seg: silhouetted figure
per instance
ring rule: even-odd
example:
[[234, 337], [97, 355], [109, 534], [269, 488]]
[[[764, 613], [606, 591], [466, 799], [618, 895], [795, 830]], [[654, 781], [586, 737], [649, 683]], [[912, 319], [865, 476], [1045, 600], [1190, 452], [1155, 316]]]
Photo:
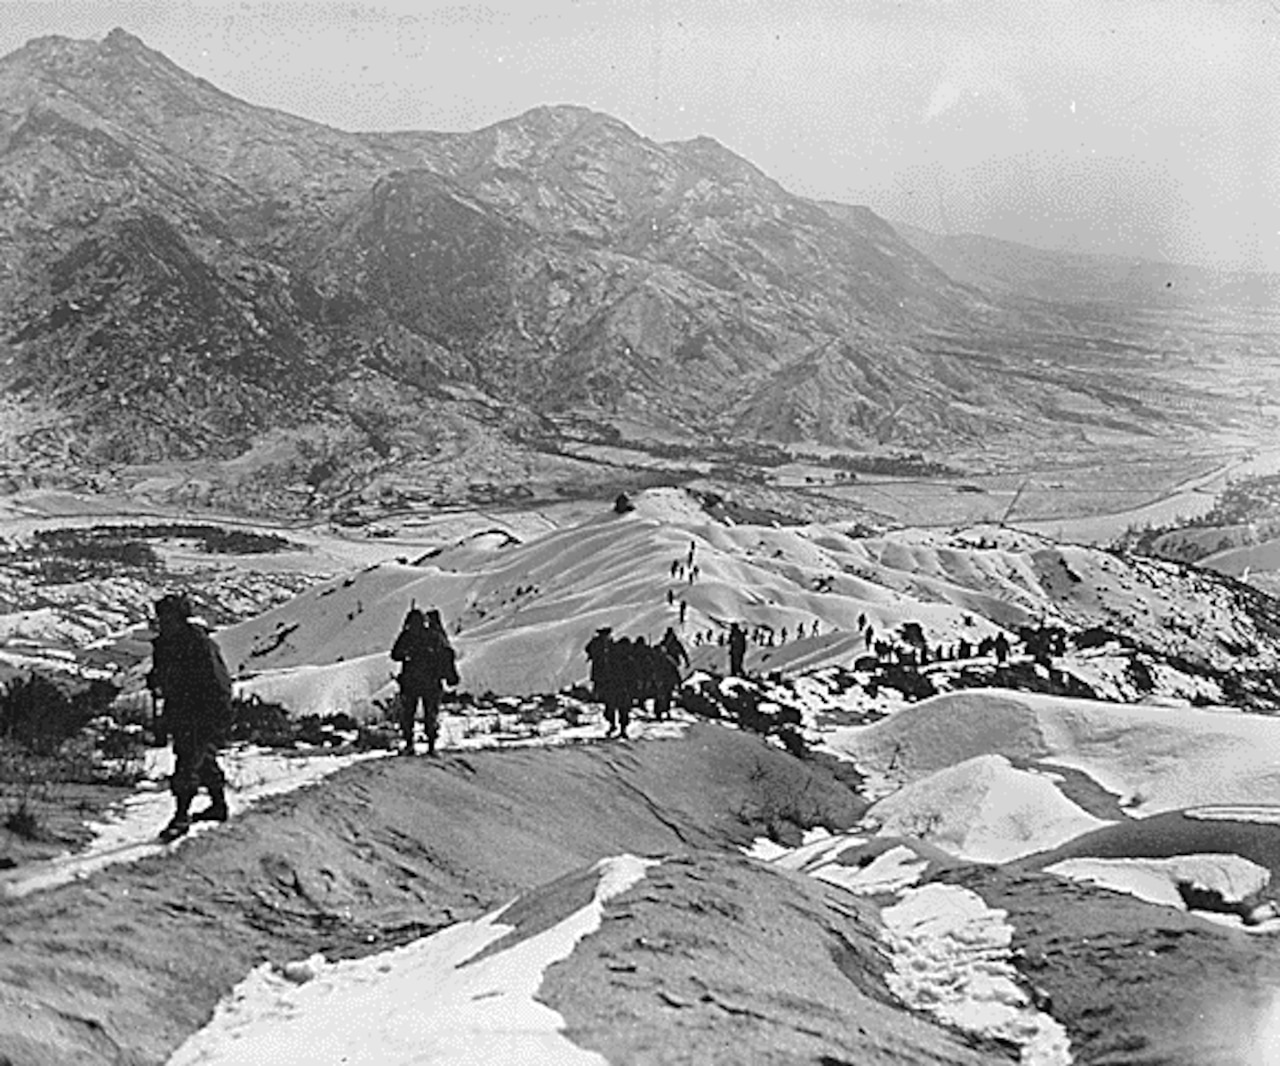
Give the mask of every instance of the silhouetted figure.
[[998, 664], [1003, 664], [1007, 661], [1010, 651], [1010, 645], [1008, 640], [1004, 633], [1000, 632], [994, 639], [992, 643], [992, 650], [994, 653]]
[[191, 606], [185, 595], [169, 594], [154, 605], [158, 632], [153, 640], [152, 665], [146, 682], [153, 695], [163, 699], [162, 732], [171, 738], [176, 763], [170, 782], [176, 808], [172, 819], [160, 834], [162, 840], [174, 840], [188, 832], [193, 818], [188, 808], [201, 786], [208, 790], [211, 806], [193, 816], [195, 820], [225, 821], [229, 815], [225, 793], [225, 777], [217, 761], [218, 751], [227, 741], [231, 723], [232, 684], [230, 674], [218, 648], [205, 630], [191, 621]]
[[690, 660], [687, 650], [671, 626], [667, 628], [658, 645], [679, 668], [689, 667]]
[[681, 598], [679, 605], [679, 622], [682, 627], [685, 623], [687, 614], [688, 606], [687, 601]]
[[455, 686], [459, 683], [455, 652], [450, 644], [438, 610], [432, 609], [425, 614], [415, 606], [407, 613], [402, 630], [391, 649], [390, 658], [403, 664], [398, 679], [400, 690], [400, 722], [405, 753], [414, 754], [414, 726], [419, 704], [423, 707], [429, 755], [435, 755], [439, 726], [439, 715], [443, 685]]
[[729, 670], [730, 676], [743, 676], [743, 662], [747, 645], [746, 633], [737, 622], [732, 622], [728, 634]]
[[619, 515], [634, 511], [634, 505], [625, 493], [620, 493], [616, 498], [614, 502], [614, 512]]

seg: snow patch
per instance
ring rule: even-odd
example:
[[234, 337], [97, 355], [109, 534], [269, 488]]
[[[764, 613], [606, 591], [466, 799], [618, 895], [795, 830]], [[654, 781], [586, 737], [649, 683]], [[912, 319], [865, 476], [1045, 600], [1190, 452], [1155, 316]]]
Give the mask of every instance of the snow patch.
[[1193, 708], [1171, 709], [1106, 703], [1007, 690], [975, 690], [925, 700], [870, 726], [835, 730], [828, 736], [827, 747], [852, 760], [882, 794], [977, 756], [995, 754], [1014, 760], [1045, 760], [1086, 774], [1104, 790], [1118, 797], [1130, 815], [1143, 816], [1181, 808], [1231, 804], [1280, 806], [1280, 769], [1272, 755], [1280, 746], [1280, 718], [1227, 714]]
[[880, 835], [918, 837], [960, 858], [980, 862], [1000, 863], [1058, 846], [1079, 835], [1110, 823], [1091, 816], [1063, 796], [1049, 777], [1013, 768], [1002, 755], [987, 755], [974, 758], [935, 773], [874, 804], [867, 812], [867, 822], [878, 824]]
[[606, 1063], [604, 1057], [576, 1046], [562, 1035], [563, 1017], [534, 998], [548, 966], [569, 957], [578, 942], [601, 926], [604, 902], [638, 882], [657, 861], [624, 854], [595, 864], [600, 875], [592, 901], [546, 931], [478, 959], [481, 952], [514, 929], [500, 921], [505, 907], [479, 919], [458, 924], [397, 949], [360, 959], [329, 963], [320, 955], [278, 970], [267, 963], [257, 968], [219, 1005], [210, 1024], [190, 1037], [169, 1060], [169, 1066], [258, 1063], [306, 1066], [318, 1062], [395, 1066], [429, 1062], [440, 1066], [505, 1062], [551, 1066]]
[[1220, 806], [1193, 808], [1182, 812], [1185, 817], [1200, 820], [1212, 821], [1217, 820], [1240, 822], [1252, 822], [1262, 824], [1280, 824], [1280, 806]]
[[893, 970], [885, 976], [891, 990], [904, 1002], [957, 1027], [1012, 1041], [1022, 1048], [1021, 1061], [1029, 1066], [1065, 1066], [1072, 1062], [1066, 1030], [1050, 1016], [1034, 1008], [1017, 982], [1017, 972], [1007, 960], [1013, 933], [1005, 911], [988, 907], [978, 894], [958, 886], [931, 884], [904, 892], [901, 902], [883, 910]]
[[1046, 867], [1046, 872], [1074, 880], [1133, 895], [1148, 902], [1186, 910], [1186, 905], [1176, 886], [1181, 883], [1219, 894], [1226, 903], [1238, 902], [1259, 894], [1270, 883], [1270, 871], [1236, 854], [1201, 853], [1164, 858], [1080, 858], [1065, 860]]

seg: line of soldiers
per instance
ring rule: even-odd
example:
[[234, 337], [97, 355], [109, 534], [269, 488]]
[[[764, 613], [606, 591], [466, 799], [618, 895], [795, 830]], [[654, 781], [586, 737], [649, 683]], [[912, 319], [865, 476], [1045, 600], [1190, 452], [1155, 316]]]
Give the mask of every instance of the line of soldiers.
[[689, 664], [688, 652], [672, 628], [668, 627], [660, 641], [650, 646], [645, 636], [613, 638], [612, 627], [605, 626], [598, 629], [584, 649], [589, 662], [593, 694], [603, 705], [608, 728], [605, 736], [626, 736], [633, 710], [652, 698], [654, 716], [660, 720], [668, 717], [674, 692], [681, 682], [681, 669]]

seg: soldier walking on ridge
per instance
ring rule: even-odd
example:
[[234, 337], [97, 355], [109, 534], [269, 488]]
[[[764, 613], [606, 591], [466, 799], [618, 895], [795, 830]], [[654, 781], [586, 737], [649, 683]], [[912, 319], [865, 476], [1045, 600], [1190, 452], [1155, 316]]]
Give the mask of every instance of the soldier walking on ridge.
[[[192, 821], [225, 821], [228, 817], [224, 775], [217, 761], [218, 750], [227, 742], [231, 721], [232, 684], [230, 674], [219, 650], [206, 631], [191, 620], [191, 606], [185, 595], [169, 594], [154, 605], [158, 632], [153, 641], [152, 666], [146, 682], [153, 695], [163, 698], [162, 732], [172, 739], [175, 766], [170, 785], [177, 805], [172, 819], [160, 834], [162, 840], [171, 841], [188, 833]], [[208, 789], [210, 806], [192, 816], [188, 810], [200, 787]]]
[[731, 676], [743, 676], [743, 662], [746, 650], [747, 642], [746, 633], [737, 621], [731, 623], [728, 636], [729, 658], [729, 672]]
[[675, 632], [673, 628], [668, 626], [658, 645], [678, 668], [689, 666], [690, 660], [687, 650]]
[[599, 627], [584, 649], [591, 665], [590, 670], [593, 694], [603, 705], [607, 726], [606, 737], [612, 737], [618, 730], [626, 697], [627, 681], [625, 674], [625, 661], [628, 652], [621, 642], [613, 640], [611, 626]]
[[439, 715], [443, 684], [456, 686], [460, 681], [456, 667], [456, 656], [444, 629], [439, 611], [431, 608], [425, 616], [418, 608], [412, 607], [406, 615], [402, 629], [391, 650], [390, 657], [403, 665], [398, 678], [400, 689], [400, 722], [405, 754], [414, 754], [414, 729], [419, 703], [423, 707], [429, 755], [435, 755], [439, 726]]

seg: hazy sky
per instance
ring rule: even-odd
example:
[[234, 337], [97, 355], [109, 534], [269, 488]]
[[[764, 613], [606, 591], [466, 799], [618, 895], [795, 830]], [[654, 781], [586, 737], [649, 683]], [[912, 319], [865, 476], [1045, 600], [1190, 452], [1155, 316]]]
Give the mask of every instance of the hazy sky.
[[883, 215], [946, 232], [980, 232], [1039, 245], [1280, 270], [1280, 0], [541, 0], [498, 0], [482, 4], [363, 0], [270, 2], [0, 0], [0, 53], [45, 33], [94, 38], [119, 24], [181, 65], [235, 95], [350, 130], [400, 128], [473, 129], [545, 103], [578, 103], [608, 112], [656, 141], [710, 134], [798, 193], [869, 205]]

